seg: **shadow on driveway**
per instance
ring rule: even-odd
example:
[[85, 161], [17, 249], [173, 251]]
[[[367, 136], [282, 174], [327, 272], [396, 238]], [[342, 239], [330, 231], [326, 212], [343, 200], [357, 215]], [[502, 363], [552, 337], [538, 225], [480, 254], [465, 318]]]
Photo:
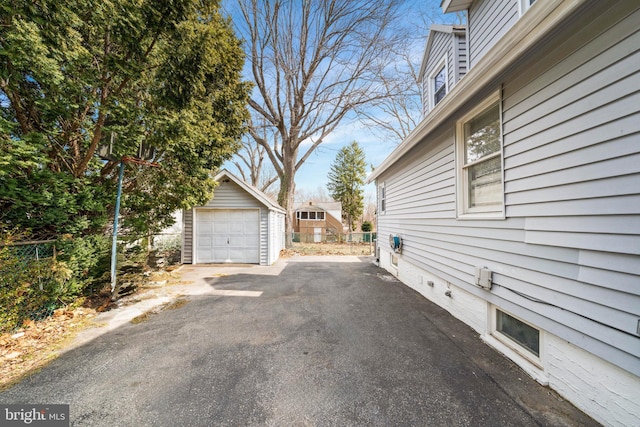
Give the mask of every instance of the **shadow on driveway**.
[[70, 403], [72, 425], [244, 425], [324, 425], [569, 426], [597, 425], [594, 421], [528, 377], [519, 368], [481, 342], [473, 330], [369, 262], [369, 258], [341, 257], [339, 263], [332, 258], [283, 260], [270, 267], [188, 267], [183, 275], [194, 283], [183, 287], [189, 303], [175, 309], [162, 311], [137, 324], [128, 323], [62, 355], [45, 369], [0, 395], [1, 403]]

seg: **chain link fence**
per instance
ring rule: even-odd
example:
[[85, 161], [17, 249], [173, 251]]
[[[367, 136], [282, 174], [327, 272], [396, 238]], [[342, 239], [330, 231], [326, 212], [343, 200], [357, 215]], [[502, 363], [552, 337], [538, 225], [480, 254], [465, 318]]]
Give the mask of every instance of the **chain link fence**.
[[51, 296], [50, 289], [57, 273], [54, 267], [56, 252], [55, 239], [38, 241], [18, 242], [7, 245], [0, 245], [0, 304], [2, 308], [0, 315], [0, 330], [15, 328], [22, 321], [28, 319], [36, 321], [49, 317], [60, 305], [58, 301]]
[[55, 251], [55, 240], [42, 240], [38, 241], [17, 242], [6, 246], [11, 255], [18, 257], [24, 264], [34, 260], [37, 261], [41, 259], [51, 258], [54, 257]]
[[323, 232], [313, 233], [298, 233], [294, 232], [292, 235], [292, 241], [296, 243], [370, 243], [375, 242], [376, 236], [376, 232], [356, 232], [340, 234], [336, 233], [327, 233]]
[[372, 232], [353, 232], [355, 233], [335, 234], [329, 234], [323, 235], [319, 233], [315, 234], [293, 233], [293, 245], [289, 250], [295, 253], [306, 255], [370, 255], [374, 254], [375, 248], [376, 233]]
[[[110, 236], [95, 236], [95, 239], [71, 239], [12, 242], [0, 244], [0, 332], [16, 330], [29, 320], [38, 321], [53, 315], [54, 311], [74, 301], [80, 296], [96, 295], [104, 290], [110, 279], [111, 240]], [[149, 269], [154, 270], [180, 263], [181, 233], [174, 232], [143, 236], [120, 235], [118, 241], [117, 275], [118, 281], [126, 282], [134, 290], [143, 280], [143, 272]]]

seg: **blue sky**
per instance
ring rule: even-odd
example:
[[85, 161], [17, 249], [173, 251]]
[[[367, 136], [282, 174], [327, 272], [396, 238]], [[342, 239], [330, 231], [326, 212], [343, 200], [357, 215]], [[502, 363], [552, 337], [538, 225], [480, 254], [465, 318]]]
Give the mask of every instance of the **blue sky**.
[[[328, 181], [327, 176], [338, 151], [343, 147], [355, 140], [365, 150], [367, 164], [379, 165], [387, 157], [396, 146], [396, 141], [388, 141], [376, 135], [364, 125], [358, 121], [350, 121], [342, 124], [318, 147], [301, 168], [296, 176], [296, 188], [303, 188], [308, 191], [314, 191], [319, 185], [325, 189]], [[375, 189], [371, 183], [364, 191], [375, 193]]]
[[[298, 171], [296, 175], [296, 188], [312, 194], [320, 187], [326, 191], [328, 173], [337, 153], [341, 148], [355, 140], [359, 143], [366, 153], [366, 160], [368, 164], [378, 165], [390, 154], [397, 145], [399, 141], [386, 138], [382, 136], [380, 131], [376, 132], [353, 117], [344, 120], [334, 132], [315, 150]], [[442, 15], [440, 7], [440, 0], [406, 0], [401, 6], [407, 10], [403, 14], [406, 18], [403, 23], [417, 29], [422, 35], [416, 39], [415, 45], [412, 49], [415, 60], [419, 65], [421, 60], [428, 33], [426, 29], [430, 24], [425, 24], [425, 20], [440, 23], [454, 20], [456, 18]], [[375, 187], [371, 184], [365, 187], [365, 193], [375, 196]], [[230, 161], [224, 166], [234, 173], [237, 173], [237, 169]], [[301, 147], [301, 155], [306, 151], [310, 143]], [[277, 182], [271, 188], [277, 190], [278, 186]], [[250, 79], [248, 72], [246, 79]]]

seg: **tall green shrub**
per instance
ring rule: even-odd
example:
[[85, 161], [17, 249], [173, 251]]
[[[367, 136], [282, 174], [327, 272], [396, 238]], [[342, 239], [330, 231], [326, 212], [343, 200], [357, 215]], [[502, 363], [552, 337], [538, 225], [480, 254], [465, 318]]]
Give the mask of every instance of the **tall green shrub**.
[[3, 245], [0, 249], [0, 331], [9, 331], [21, 326], [26, 319], [40, 319], [52, 313], [54, 309], [72, 302], [89, 287], [100, 282], [104, 272], [108, 270], [109, 255], [108, 248], [108, 239], [102, 236], [90, 236], [83, 238], [61, 240], [55, 244], [54, 256], [38, 260], [25, 250], [27, 246], [14, 246], [16, 239], [6, 235], [2, 241]]

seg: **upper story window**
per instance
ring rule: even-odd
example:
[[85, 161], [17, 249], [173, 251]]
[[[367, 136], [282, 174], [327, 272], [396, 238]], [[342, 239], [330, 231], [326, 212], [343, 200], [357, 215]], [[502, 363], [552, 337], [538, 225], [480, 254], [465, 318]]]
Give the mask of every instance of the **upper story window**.
[[519, 7], [520, 15], [524, 14], [535, 2], [537, 0], [519, 0]]
[[447, 73], [446, 54], [443, 59], [437, 66], [434, 73], [430, 77], [430, 86], [431, 92], [429, 98], [429, 105], [432, 110], [445, 96], [448, 90], [447, 79]]
[[434, 79], [434, 105], [437, 105], [444, 97], [446, 93], [446, 68], [444, 65], [436, 75]]
[[384, 183], [380, 185], [379, 190], [380, 210], [381, 214], [385, 213], [386, 209], [386, 196], [385, 187]]
[[502, 158], [502, 142], [500, 100], [499, 93], [496, 93], [474, 109], [457, 123], [456, 130], [456, 169], [458, 184], [458, 211], [459, 217], [504, 217], [504, 200]]

